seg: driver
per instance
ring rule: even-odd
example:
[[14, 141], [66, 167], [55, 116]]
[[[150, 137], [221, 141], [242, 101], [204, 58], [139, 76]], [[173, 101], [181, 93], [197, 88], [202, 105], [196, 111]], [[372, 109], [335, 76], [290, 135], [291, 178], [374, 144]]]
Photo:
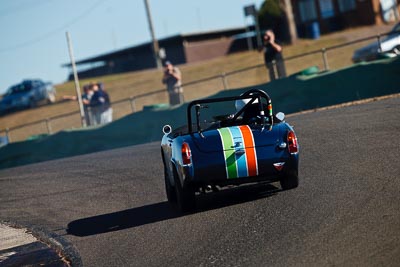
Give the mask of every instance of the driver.
[[[255, 99], [251, 105], [247, 106], [245, 110], [243, 112], [242, 119], [242, 123], [245, 124], [249, 124], [257, 121], [257, 118], [263, 115], [260, 111], [258, 99]], [[235, 101], [235, 104], [236, 112], [238, 112], [247, 104], [251, 101], [251, 97], [247, 99], [240, 99]], [[263, 107], [263, 111], [266, 112], [267, 110], [267, 105], [263, 103], [262, 105]]]

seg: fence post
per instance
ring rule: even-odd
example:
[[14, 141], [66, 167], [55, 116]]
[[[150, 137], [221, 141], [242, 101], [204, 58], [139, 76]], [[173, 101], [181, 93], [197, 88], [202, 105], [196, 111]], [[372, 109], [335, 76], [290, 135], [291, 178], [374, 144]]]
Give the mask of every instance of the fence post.
[[133, 113], [137, 112], [136, 111], [135, 97], [131, 96], [130, 99], [130, 101], [132, 112]]
[[48, 134], [52, 134], [51, 121], [48, 117], [46, 120], [45, 120], [48, 133]]
[[328, 71], [329, 69], [328, 60], [327, 55], [326, 48], [322, 48], [321, 50], [323, 58], [324, 67], [325, 71]]
[[[278, 72], [277, 66], [277, 62], [276, 60], [272, 60], [272, 69], [273, 75], [274, 76], [270, 77], [270, 81], [272, 81], [280, 78]], [[272, 74], [270, 71], [270, 75]]]
[[9, 128], [7, 128], [5, 129], [7, 140], [8, 138], [8, 143], [11, 143], [10, 131]]
[[381, 34], [377, 35], [378, 49], [379, 54], [381, 51], [382, 53], [381, 39], [381, 35], [379, 35]]
[[225, 90], [229, 89], [227, 81], [226, 74], [224, 73], [222, 73], [220, 77], [221, 77], [223, 85], [224, 90]]

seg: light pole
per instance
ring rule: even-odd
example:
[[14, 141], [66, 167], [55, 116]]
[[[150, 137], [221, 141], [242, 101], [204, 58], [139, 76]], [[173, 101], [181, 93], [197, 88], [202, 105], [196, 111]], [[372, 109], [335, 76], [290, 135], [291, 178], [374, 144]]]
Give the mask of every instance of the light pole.
[[154, 32], [153, 27], [150, 10], [148, 0], [144, 0], [146, 11], [147, 16], [148, 20], [149, 28], [152, 40], [153, 48], [153, 53], [155, 62], [158, 69], [162, 67], [161, 61], [159, 55], [159, 47], [158, 42], [155, 36]]
[[69, 32], [67, 30], [66, 35], [69, 52], [71, 63], [72, 68], [74, 77], [75, 85], [76, 92], [79, 106], [81, 119], [82, 127], [86, 127], [87, 125], [87, 123], [85, 117], [85, 112], [83, 106], [78, 76], [77, 73], [73, 51], [72, 44]]

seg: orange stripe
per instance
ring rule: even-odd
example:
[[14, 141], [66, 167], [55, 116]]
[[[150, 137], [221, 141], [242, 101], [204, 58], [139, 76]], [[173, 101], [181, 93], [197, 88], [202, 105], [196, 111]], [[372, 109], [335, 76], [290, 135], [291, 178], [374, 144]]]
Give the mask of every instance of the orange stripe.
[[248, 170], [248, 175], [250, 176], [254, 176], [258, 175], [257, 160], [255, 152], [255, 146], [253, 136], [250, 128], [246, 125], [247, 126], [239, 126], [243, 136], [247, 162]]

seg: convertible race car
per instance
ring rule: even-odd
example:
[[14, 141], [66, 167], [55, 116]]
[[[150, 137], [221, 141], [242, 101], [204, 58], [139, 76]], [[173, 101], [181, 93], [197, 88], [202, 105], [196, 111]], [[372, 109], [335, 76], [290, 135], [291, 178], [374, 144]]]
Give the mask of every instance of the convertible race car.
[[174, 129], [168, 125], [163, 126], [164, 135], [161, 144], [161, 153], [164, 166], [166, 194], [169, 202], [176, 203], [181, 212], [186, 212], [195, 209], [197, 192], [217, 191], [224, 186], [258, 182], [274, 182], [279, 181], [283, 190], [296, 188], [299, 182], [298, 173], [299, 147], [296, 135], [292, 127], [284, 121], [284, 113], [273, 114], [271, 99], [266, 92], [256, 89], [252, 89], [239, 96], [220, 98], [214, 98], [192, 101], [187, 108], [187, 125]]

